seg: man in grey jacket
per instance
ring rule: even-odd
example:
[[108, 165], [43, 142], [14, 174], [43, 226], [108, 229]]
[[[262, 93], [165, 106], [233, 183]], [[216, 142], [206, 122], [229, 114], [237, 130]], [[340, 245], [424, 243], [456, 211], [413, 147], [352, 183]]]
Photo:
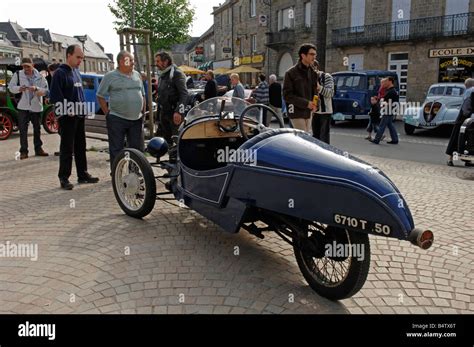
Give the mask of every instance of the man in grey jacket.
[[28, 159], [28, 125], [31, 120], [34, 132], [34, 144], [36, 156], [49, 156], [42, 148], [40, 123], [41, 113], [43, 110], [43, 98], [48, 92], [48, 87], [46, 79], [35, 69], [31, 58], [22, 58], [22, 65], [23, 69], [13, 75], [8, 87], [9, 91], [14, 94], [21, 94], [21, 98], [17, 105], [18, 111], [18, 125], [20, 133], [20, 160]]

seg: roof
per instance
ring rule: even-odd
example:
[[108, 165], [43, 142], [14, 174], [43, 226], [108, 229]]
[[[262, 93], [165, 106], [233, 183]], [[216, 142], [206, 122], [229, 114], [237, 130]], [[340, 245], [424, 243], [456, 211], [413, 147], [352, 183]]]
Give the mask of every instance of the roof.
[[28, 42], [28, 40], [26, 40], [22, 37], [21, 32], [29, 32], [24, 28], [18, 24], [13, 22], [0, 22], [0, 30], [1, 32], [5, 32], [9, 41], [10, 41], [14, 44], [17, 42]]
[[51, 36], [49, 30], [48, 30], [44, 28], [29, 28], [25, 29], [27, 30], [33, 34], [33, 38], [37, 41], [38, 41], [38, 36], [42, 36], [44, 42], [48, 44], [51, 44], [52, 42]]
[[[84, 53], [85, 57], [104, 59], [110, 59], [102, 50], [99, 45], [98, 45], [86, 34], [87, 39], [84, 43]], [[52, 41], [62, 43], [62, 46], [65, 48], [70, 45], [76, 44], [82, 47], [82, 43], [75, 37], [55, 33], [51, 33], [51, 37]]]
[[222, 4], [221, 4], [218, 6], [213, 7], [213, 11], [214, 12], [210, 13], [214, 15], [224, 10], [230, 6], [233, 2], [236, 2], [236, 0], [227, 0]]

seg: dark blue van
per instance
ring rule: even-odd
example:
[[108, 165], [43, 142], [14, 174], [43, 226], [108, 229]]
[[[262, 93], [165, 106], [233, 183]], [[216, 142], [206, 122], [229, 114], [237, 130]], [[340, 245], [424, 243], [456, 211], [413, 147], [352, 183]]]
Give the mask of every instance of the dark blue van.
[[81, 76], [83, 85], [83, 89], [85, 97], [86, 102], [91, 103], [95, 103], [95, 107], [94, 114], [101, 114], [103, 113], [97, 100], [96, 94], [98, 90], [100, 83], [103, 79], [103, 75], [96, 74], [90, 73], [81, 73]]
[[352, 120], [363, 120], [369, 118], [368, 114], [371, 108], [370, 99], [373, 96], [378, 94], [381, 79], [392, 76], [395, 80], [395, 87], [399, 93], [398, 76], [396, 72], [376, 70], [367, 70], [363, 71], [347, 71], [332, 73], [334, 79], [335, 87], [333, 121]]

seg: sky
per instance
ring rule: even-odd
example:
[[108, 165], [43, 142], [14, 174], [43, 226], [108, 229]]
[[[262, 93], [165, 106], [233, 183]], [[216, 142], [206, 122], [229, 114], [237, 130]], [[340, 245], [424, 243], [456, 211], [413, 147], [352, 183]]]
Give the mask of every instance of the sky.
[[[104, 46], [106, 53], [118, 54], [119, 48], [119, 39], [113, 28], [114, 18], [107, 6], [112, 0], [0, 0], [0, 22], [13, 21], [26, 28], [46, 28], [52, 32], [71, 36], [88, 34], [94, 41], [99, 42]], [[195, 9], [195, 19], [190, 32], [191, 36], [200, 36], [212, 25], [213, 19], [211, 15], [212, 7], [224, 2], [224, 0], [188, 0]]]

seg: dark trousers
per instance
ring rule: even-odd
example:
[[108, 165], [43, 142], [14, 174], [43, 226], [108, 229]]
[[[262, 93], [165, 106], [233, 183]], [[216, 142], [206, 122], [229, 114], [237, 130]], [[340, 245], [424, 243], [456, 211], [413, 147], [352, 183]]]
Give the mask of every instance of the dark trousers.
[[391, 141], [398, 143], [399, 141], [397, 131], [393, 123], [393, 116], [389, 115], [383, 115], [379, 125], [379, 128], [375, 137], [374, 141], [378, 143], [381, 139], [384, 133], [386, 128], [388, 127], [389, 131], [390, 131]]
[[143, 118], [134, 121], [125, 119], [112, 115], [108, 115], [106, 119], [107, 121], [108, 137], [111, 168], [116, 157], [123, 148], [124, 150], [125, 139], [127, 142], [127, 147], [143, 151], [144, 144], [143, 131]]
[[369, 123], [367, 129], [366, 129], [369, 134], [373, 133], [371, 132], [377, 133], [377, 132], [379, 128], [379, 119], [376, 120], [376, 119], [369, 118]]
[[28, 153], [28, 132], [29, 122], [31, 121], [33, 125], [34, 135], [34, 143], [35, 153], [38, 153], [41, 148], [43, 144], [41, 140], [41, 135], [40, 120], [41, 116], [40, 113], [37, 113], [29, 111], [19, 110], [18, 113], [18, 126], [20, 134], [20, 153]]
[[76, 168], [78, 179], [86, 178], [87, 167], [86, 150], [85, 125], [85, 118], [64, 116], [58, 119], [61, 131], [60, 134], [61, 139], [60, 146], [60, 163], [58, 177], [61, 179], [67, 179], [70, 177], [72, 168], [72, 162], [73, 152], [76, 165]]
[[313, 137], [322, 141], [328, 144], [330, 144], [330, 126], [332, 115], [328, 114], [314, 114], [312, 118], [312, 127]]
[[173, 146], [173, 142], [172, 137], [178, 134], [178, 126], [174, 124], [173, 117], [174, 111], [168, 112], [162, 110], [160, 113], [160, 118], [161, 132], [163, 137], [167, 142], [169, 146], [169, 147]]
[[457, 152], [458, 148], [459, 136], [462, 125], [467, 118], [461, 110], [456, 120], [448, 145], [446, 152], [446, 154], [452, 156], [454, 152]]

